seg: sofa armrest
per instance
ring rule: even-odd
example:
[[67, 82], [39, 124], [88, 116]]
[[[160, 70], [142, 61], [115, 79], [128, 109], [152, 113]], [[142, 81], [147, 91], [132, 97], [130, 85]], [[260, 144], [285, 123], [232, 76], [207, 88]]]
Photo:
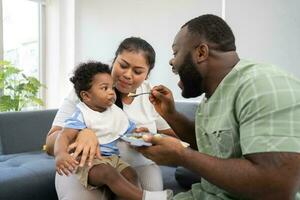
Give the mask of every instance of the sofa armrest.
[[43, 145], [45, 142], [46, 135], [51, 126], [57, 110], [53, 109], [53, 110], [26, 111], [16, 112], [12, 112], [0, 113], [0, 143], [1, 150], [0, 154], [8, 154], [33, 151], [41, 150]]

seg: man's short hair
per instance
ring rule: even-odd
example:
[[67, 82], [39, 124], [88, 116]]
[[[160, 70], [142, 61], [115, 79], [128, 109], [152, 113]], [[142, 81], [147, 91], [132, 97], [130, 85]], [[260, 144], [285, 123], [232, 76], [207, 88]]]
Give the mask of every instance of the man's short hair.
[[198, 34], [201, 38], [207, 41], [210, 48], [217, 50], [226, 52], [227, 51], [235, 51], [236, 49], [235, 42], [235, 38], [233, 33], [231, 29], [227, 23], [221, 18], [217, 16], [210, 14], [205, 14], [207, 15], [202, 15], [193, 19], [192, 19], [183, 25], [182, 28], [186, 26], [187, 26], [189, 32], [192, 33]]

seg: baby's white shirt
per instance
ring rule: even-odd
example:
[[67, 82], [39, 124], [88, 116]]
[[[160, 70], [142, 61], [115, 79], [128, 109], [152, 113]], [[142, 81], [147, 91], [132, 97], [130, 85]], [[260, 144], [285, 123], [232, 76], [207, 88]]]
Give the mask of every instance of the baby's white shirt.
[[95, 111], [91, 109], [85, 104], [81, 102], [77, 104], [77, 108], [81, 111], [83, 118], [84, 122], [88, 128], [94, 131], [99, 141], [99, 144], [106, 144], [118, 139], [119, 137], [125, 133], [129, 126], [129, 121], [124, 111], [115, 105], [113, 105], [102, 112]]

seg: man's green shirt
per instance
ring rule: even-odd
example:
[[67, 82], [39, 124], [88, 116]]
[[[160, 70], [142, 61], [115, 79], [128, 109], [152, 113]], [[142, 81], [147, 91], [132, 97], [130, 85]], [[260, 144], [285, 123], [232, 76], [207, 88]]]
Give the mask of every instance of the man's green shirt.
[[[228, 75], [224, 78], [210, 98], [202, 101], [197, 110], [195, 123], [197, 143], [200, 152], [221, 158], [243, 158], [243, 155], [262, 152], [300, 152], [300, 81], [292, 76], [274, 66], [265, 64], [260, 64], [244, 60], [240, 60]], [[192, 199], [211, 200], [220, 199], [224, 200], [235, 199], [232, 195], [203, 179], [201, 183], [195, 183], [190, 191], [176, 195], [173, 199], [180, 200], [188, 200]]]

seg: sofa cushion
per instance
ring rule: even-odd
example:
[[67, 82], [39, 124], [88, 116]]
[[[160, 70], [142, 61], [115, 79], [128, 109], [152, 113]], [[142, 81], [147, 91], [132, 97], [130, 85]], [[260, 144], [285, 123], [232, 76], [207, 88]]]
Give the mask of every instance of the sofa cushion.
[[0, 148], [1, 154], [11, 154], [23, 152], [37, 151], [42, 149], [42, 147], [45, 141], [46, 135], [50, 128], [55, 115], [58, 110], [42, 110], [40, 111], [28, 111], [16, 112], [0, 113], [0, 129], [1, 127], [0, 136]]
[[55, 170], [54, 158], [49, 156], [44, 153], [38, 152], [31, 152], [29, 153], [24, 153], [5, 155], [0, 155], [0, 199], [10, 200], [28, 199], [32, 200], [49, 199], [55, 200], [57, 197], [54, 184]]

